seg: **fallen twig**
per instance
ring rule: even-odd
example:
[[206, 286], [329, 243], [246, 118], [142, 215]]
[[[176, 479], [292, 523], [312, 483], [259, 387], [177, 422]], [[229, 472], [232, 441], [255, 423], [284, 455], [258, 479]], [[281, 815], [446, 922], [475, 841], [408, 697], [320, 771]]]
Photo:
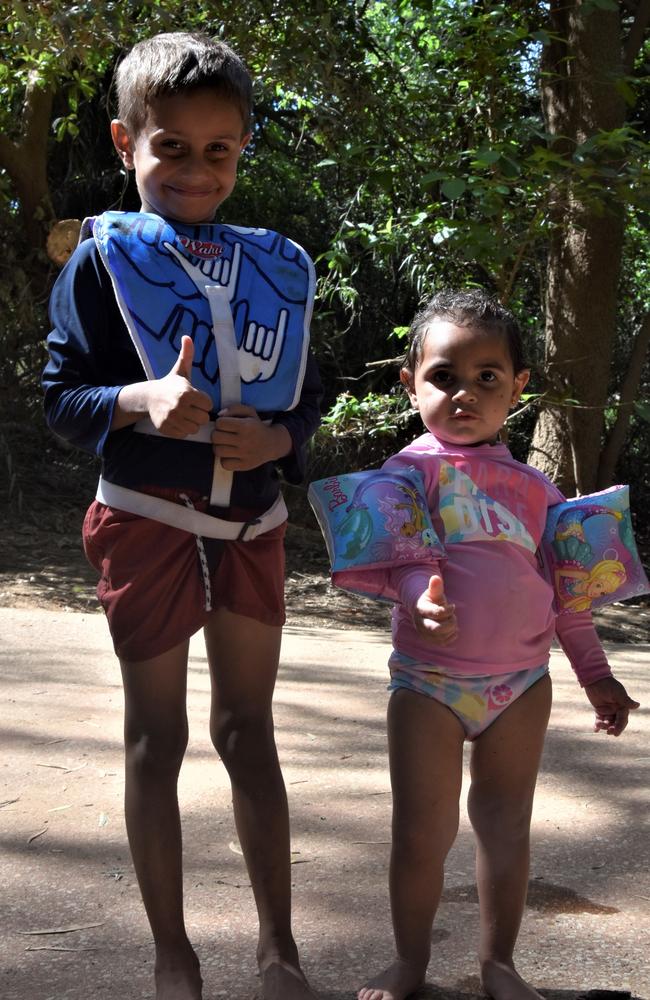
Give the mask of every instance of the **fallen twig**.
[[46, 935], [65, 934], [98, 927], [103, 926], [103, 922], [80, 925], [73, 925], [65, 927], [60, 927], [48, 928], [25, 931], [19, 931], [18, 933], [25, 936], [33, 936]]

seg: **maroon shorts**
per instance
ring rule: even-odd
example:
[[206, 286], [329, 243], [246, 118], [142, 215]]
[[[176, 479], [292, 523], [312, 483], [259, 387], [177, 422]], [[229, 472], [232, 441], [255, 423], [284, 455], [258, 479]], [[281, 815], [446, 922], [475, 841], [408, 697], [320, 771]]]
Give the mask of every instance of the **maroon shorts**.
[[[284, 594], [284, 523], [248, 542], [203, 540], [207, 552], [210, 598], [206, 609], [206, 586], [196, 536], [153, 520], [119, 510], [94, 501], [88, 509], [83, 526], [83, 542], [87, 558], [100, 575], [96, 593], [106, 613], [115, 650], [120, 659], [135, 661], [150, 659], [172, 648], [198, 631], [206, 622], [212, 609], [221, 607], [271, 626], [283, 626], [285, 619]], [[232, 519], [247, 520], [246, 512], [232, 510]], [[178, 493], [159, 492], [164, 498], [178, 502]], [[196, 510], [206, 506], [195, 502]]]

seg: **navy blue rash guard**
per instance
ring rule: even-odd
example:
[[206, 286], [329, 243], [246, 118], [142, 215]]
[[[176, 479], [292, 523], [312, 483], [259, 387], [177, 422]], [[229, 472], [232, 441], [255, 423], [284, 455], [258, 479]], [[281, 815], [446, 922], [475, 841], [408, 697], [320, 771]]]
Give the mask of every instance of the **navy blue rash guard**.
[[[81, 243], [56, 281], [50, 300], [50, 318], [53, 328], [46, 341], [50, 357], [43, 374], [45, 416], [50, 429], [71, 444], [101, 457], [103, 475], [107, 481], [135, 490], [157, 487], [188, 490], [207, 497], [211, 489], [214, 458], [211, 445], [135, 432], [132, 426], [109, 432], [117, 394], [124, 385], [143, 381], [147, 378], [119, 309], [109, 277], [92, 238]], [[319, 425], [322, 386], [315, 359], [309, 353], [300, 400], [294, 410], [275, 413], [260, 413], [260, 417], [286, 426], [293, 443], [293, 452], [276, 463], [270, 462], [248, 472], [234, 472], [231, 505], [259, 512], [269, 508], [279, 493], [278, 467], [289, 484], [301, 483], [305, 475], [306, 443]]]

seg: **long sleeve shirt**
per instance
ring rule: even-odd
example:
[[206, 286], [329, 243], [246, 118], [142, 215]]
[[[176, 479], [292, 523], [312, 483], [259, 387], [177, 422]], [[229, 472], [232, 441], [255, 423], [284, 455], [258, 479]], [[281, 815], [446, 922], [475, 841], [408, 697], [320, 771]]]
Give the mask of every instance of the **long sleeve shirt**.
[[[454, 674], [495, 675], [538, 666], [548, 660], [551, 644], [556, 635], [583, 686], [612, 674], [588, 611], [556, 616], [553, 606], [553, 589], [540, 572], [537, 554], [549, 506], [565, 499], [557, 488], [539, 471], [514, 459], [504, 444], [463, 447], [441, 441], [427, 432], [384, 465], [392, 470], [414, 467], [423, 474], [432, 522], [446, 550], [446, 558], [438, 564], [412, 564], [390, 570], [387, 588], [399, 597], [393, 612], [393, 640], [396, 650]], [[416, 630], [411, 614], [419, 597], [426, 591], [430, 577], [436, 570], [442, 575], [446, 600], [455, 605], [458, 628], [458, 640], [446, 647], [427, 642]]]

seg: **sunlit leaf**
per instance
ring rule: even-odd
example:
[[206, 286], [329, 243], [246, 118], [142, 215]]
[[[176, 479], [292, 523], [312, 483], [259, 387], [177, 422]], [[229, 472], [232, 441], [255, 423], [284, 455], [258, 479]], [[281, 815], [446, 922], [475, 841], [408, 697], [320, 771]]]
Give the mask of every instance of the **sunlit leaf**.
[[441, 189], [444, 195], [450, 200], [458, 200], [464, 193], [467, 186], [466, 182], [460, 178], [449, 178], [443, 182]]

